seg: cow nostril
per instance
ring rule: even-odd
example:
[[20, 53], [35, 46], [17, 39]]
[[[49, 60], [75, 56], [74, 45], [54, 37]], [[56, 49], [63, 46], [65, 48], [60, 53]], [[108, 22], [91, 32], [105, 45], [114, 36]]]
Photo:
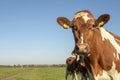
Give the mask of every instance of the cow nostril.
[[79, 49], [77, 45], [75, 48], [75, 52], [78, 53]]
[[88, 48], [86, 45], [85, 49], [87, 50]]
[[80, 48], [76, 47], [76, 50], [79, 51], [79, 49]]

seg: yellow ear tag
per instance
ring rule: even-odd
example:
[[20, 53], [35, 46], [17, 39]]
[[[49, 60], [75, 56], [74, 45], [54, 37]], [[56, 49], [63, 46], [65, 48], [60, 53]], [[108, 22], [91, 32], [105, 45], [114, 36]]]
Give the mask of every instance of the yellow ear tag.
[[65, 25], [64, 23], [63, 28], [68, 29], [69, 27], [66, 23]]
[[102, 27], [104, 24], [104, 22], [102, 20], [98, 25], [98, 26]]

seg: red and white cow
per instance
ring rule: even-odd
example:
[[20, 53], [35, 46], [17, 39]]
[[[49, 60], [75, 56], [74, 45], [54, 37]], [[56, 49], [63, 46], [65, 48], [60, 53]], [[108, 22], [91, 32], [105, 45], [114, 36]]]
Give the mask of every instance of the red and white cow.
[[90, 61], [90, 65], [92, 69], [92, 72], [94, 76], [95, 80], [120, 80], [120, 37], [116, 35], [111, 32], [110, 32], [103, 28], [104, 25], [110, 18], [109, 14], [104, 14], [99, 17], [97, 18], [99, 19], [95, 19], [91, 12], [87, 10], [83, 10], [78, 12], [74, 15], [74, 17], [72, 21], [71, 21], [64, 17], [59, 17], [58, 16], [57, 21], [63, 28], [68, 29], [70, 27], [72, 30], [74, 36], [75, 42], [75, 47], [72, 53], [73, 54], [78, 54], [76, 55], [83, 54], [88, 57]]

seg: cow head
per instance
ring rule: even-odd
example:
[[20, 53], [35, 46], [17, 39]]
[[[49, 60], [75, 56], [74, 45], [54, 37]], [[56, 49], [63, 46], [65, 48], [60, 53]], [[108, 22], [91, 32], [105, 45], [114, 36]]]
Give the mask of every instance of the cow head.
[[73, 20], [71, 21], [68, 19], [64, 17], [58, 17], [57, 20], [58, 24], [60, 24], [63, 28], [68, 29], [68, 28], [72, 28], [73, 33], [75, 41], [75, 47], [72, 53], [75, 54], [85, 53], [89, 53], [91, 49], [90, 50], [89, 44], [90, 46], [90, 41], [92, 41], [93, 30], [96, 29], [97, 29], [98, 25], [100, 27], [104, 26], [110, 18], [109, 14], [104, 14], [99, 17], [98, 17], [97, 21], [95, 18], [94, 20], [94, 17], [90, 11], [86, 10], [82, 10], [82, 11], [77, 12], [74, 16]]
[[75, 59], [74, 57], [70, 57], [66, 59], [66, 64], [71, 65]]

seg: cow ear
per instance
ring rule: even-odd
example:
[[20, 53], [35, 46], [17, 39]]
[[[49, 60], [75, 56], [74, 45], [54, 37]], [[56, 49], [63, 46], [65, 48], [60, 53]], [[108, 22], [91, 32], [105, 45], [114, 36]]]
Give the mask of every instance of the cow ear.
[[57, 20], [58, 24], [60, 25], [65, 29], [67, 29], [71, 27], [72, 26], [72, 22], [66, 18], [64, 17], [58, 17]]
[[110, 15], [108, 14], [104, 14], [100, 16], [99, 16], [97, 20], [95, 21], [95, 25], [101, 27], [102, 27], [107, 23], [110, 18]]

